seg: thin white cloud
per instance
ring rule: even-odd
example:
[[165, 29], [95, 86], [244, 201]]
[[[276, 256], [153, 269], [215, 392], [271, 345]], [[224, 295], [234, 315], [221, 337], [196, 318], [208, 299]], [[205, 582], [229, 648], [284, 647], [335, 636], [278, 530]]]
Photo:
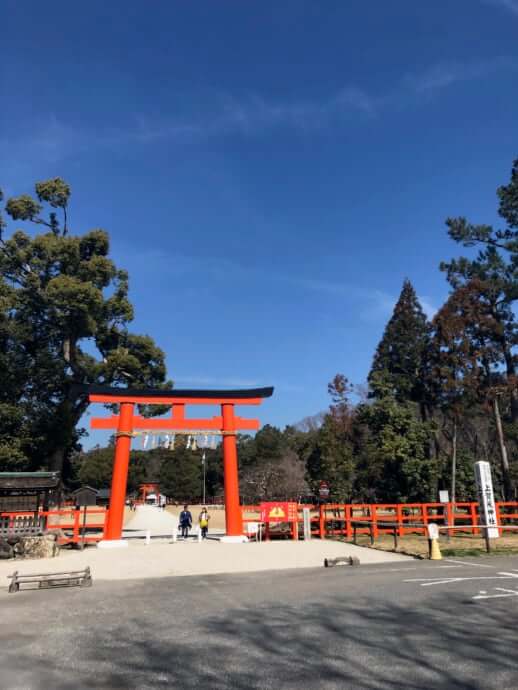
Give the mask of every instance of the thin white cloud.
[[[227, 287], [229, 279], [237, 285], [240, 281], [256, 280], [261, 283], [274, 282], [294, 290], [320, 294], [332, 298], [343, 300], [357, 307], [359, 318], [366, 322], [376, 322], [390, 318], [398, 297], [377, 287], [365, 287], [357, 284], [276, 272], [271, 269], [260, 268], [226, 258], [207, 256], [180, 255], [157, 249], [142, 250], [137, 253], [133, 247], [121, 247], [116, 251], [121, 258], [120, 265], [129, 267], [132, 275], [144, 276], [143, 280], [147, 280], [148, 273], [155, 275], [163, 273], [162, 268], [167, 268], [174, 264], [176, 278], [180, 278], [184, 285], [187, 276], [196, 276], [201, 274], [210, 281], [213, 288], [220, 280]], [[429, 296], [424, 295], [418, 297], [424, 312], [430, 320], [436, 314], [437, 308]], [[248, 382], [242, 385], [261, 385]]]
[[[242, 96], [220, 93], [205, 95], [203, 107], [194, 110], [187, 116], [171, 114], [159, 119], [139, 113], [128, 123], [95, 130], [71, 125], [51, 113], [37, 122], [28, 122], [26, 132], [18, 122], [16, 133], [7, 133], [0, 140], [1, 155], [0, 172], [6, 175], [24, 164], [33, 166], [35, 162], [55, 163], [65, 158], [104, 148], [119, 148], [134, 145], [146, 145], [162, 141], [188, 141], [192, 139], [233, 135], [254, 136], [271, 130], [284, 129], [301, 132], [315, 132], [345, 126], [354, 118], [372, 118], [387, 109], [409, 105], [457, 83], [483, 78], [493, 74], [518, 70], [518, 58], [503, 56], [467, 62], [453, 61], [442, 61], [419, 73], [408, 74], [384, 93], [373, 94], [354, 85], [348, 85], [323, 98], [291, 99], [270, 99], [258, 94]], [[518, 0], [493, 0], [513, 11], [518, 8]]]
[[425, 296], [418, 296], [418, 299], [424, 312], [429, 320], [432, 320], [436, 313], [438, 309], [437, 308], [429, 297]]
[[485, 3], [500, 7], [501, 8], [508, 11], [518, 18], [518, 0], [484, 0]]
[[222, 387], [233, 387], [242, 388], [257, 387], [262, 385], [260, 381], [256, 380], [245, 379], [229, 377], [230, 378], [222, 377], [209, 377], [194, 375], [182, 375], [174, 377], [175, 385], [189, 386], [191, 385], [195, 386]]
[[392, 314], [396, 301], [396, 297], [382, 290], [374, 288], [366, 288], [360, 291], [363, 299], [361, 304], [360, 319], [365, 322], [373, 323], [387, 320]]
[[491, 58], [469, 62], [444, 61], [436, 64], [429, 69], [417, 74], [407, 76], [405, 81], [409, 89], [417, 94], [428, 94], [435, 91], [446, 88], [460, 82], [476, 80], [499, 72], [518, 71], [518, 58], [503, 56], [497, 56]]
[[349, 116], [356, 114], [371, 116], [376, 114], [376, 102], [365, 92], [357, 88], [349, 86], [320, 101], [310, 100], [275, 101], [256, 94], [238, 97], [219, 92], [202, 114], [195, 112], [187, 122], [175, 117], [167, 117], [156, 121], [142, 114], [137, 117], [137, 127], [128, 131], [129, 136], [136, 141], [145, 143], [164, 139], [168, 139], [237, 134], [252, 136], [272, 129], [287, 128], [298, 131], [312, 131], [325, 128], [342, 121]]

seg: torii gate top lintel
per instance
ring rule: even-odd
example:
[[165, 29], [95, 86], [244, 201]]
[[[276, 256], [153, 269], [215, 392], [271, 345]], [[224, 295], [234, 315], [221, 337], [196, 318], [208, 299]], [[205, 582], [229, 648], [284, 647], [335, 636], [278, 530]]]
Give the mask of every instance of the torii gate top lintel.
[[[88, 387], [89, 402], [120, 405], [119, 414], [104, 418], [91, 418], [91, 427], [99, 429], [116, 429], [115, 453], [109, 511], [104, 538], [110, 540], [121, 540], [131, 441], [136, 429], [163, 430], [205, 430], [218, 432], [222, 435], [226, 518], [227, 535], [237, 537], [242, 535], [242, 518], [240, 509], [236, 436], [237, 430], [254, 430], [259, 428], [259, 420], [247, 419], [234, 415], [234, 405], [258, 405], [273, 394], [273, 387], [239, 390], [186, 390], [136, 389], [93, 385]], [[185, 407], [189, 405], [221, 404], [221, 415], [206, 419], [189, 419], [185, 417]], [[171, 417], [149, 418], [134, 414], [135, 405], [171, 405]]]
[[221, 404], [259, 405], [264, 398], [271, 397], [273, 393], [273, 387], [268, 387], [253, 389], [223, 390], [215, 390], [173, 389], [168, 391], [161, 389], [141, 389], [121, 388], [97, 385], [93, 385], [88, 388], [90, 402], [110, 403], [131, 402], [138, 404]]

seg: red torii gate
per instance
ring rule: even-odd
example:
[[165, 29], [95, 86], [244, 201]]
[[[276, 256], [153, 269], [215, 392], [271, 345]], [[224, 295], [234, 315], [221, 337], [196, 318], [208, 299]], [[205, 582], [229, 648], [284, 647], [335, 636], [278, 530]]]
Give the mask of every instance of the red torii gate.
[[[242, 517], [240, 509], [236, 436], [239, 430], [257, 430], [260, 426], [259, 420], [243, 418], [234, 414], [234, 405], [259, 405], [263, 399], [272, 395], [273, 387], [245, 390], [218, 391], [214, 390], [185, 390], [129, 389], [93, 385], [88, 388], [90, 403], [119, 404], [119, 414], [106, 418], [91, 418], [91, 428], [115, 430], [116, 441], [109, 510], [104, 537], [106, 541], [121, 540], [131, 441], [135, 431], [140, 430], [172, 432], [193, 430], [201, 434], [208, 432], [223, 436], [224, 487], [226, 516], [226, 535], [232, 537], [241, 537], [243, 533]], [[185, 417], [185, 408], [187, 404], [192, 405], [221, 404], [221, 415], [206, 419], [190, 419]], [[171, 417], [162, 418], [147, 418], [134, 413], [135, 405], [171, 405]]]

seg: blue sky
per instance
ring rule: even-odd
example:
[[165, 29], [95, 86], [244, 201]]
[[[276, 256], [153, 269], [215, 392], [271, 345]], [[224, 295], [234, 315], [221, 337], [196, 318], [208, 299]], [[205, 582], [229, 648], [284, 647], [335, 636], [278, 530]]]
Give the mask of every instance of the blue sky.
[[284, 426], [327, 407], [327, 383], [338, 370], [357, 383], [365, 382], [374, 350], [405, 277], [410, 277], [429, 315], [443, 302], [448, 290], [438, 262], [460, 251], [446, 236], [444, 218], [463, 214], [478, 222], [495, 222], [496, 186], [508, 180], [512, 160], [518, 153], [518, 0], [469, 0], [338, 2], [127, 2], [49, 3], [3, 1], [2, 10], [0, 141], [0, 184], [9, 195], [30, 192], [34, 180], [60, 175], [73, 185], [71, 216], [75, 232], [101, 226], [111, 233], [114, 260], [130, 271], [132, 298], [136, 308], [135, 331], [149, 333], [166, 352], [169, 372], [178, 387], [222, 387], [275, 385], [275, 396], [260, 409], [262, 421]]

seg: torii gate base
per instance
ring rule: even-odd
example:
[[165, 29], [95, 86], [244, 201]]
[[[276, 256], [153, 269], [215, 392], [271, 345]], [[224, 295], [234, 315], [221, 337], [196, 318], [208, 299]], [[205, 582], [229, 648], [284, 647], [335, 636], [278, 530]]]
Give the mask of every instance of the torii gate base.
[[[136, 430], [159, 431], [170, 433], [191, 431], [198, 434], [211, 433], [222, 436], [227, 540], [233, 542], [247, 540], [244, 536], [239, 496], [238, 465], [236, 435], [239, 430], [257, 430], [260, 425], [259, 420], [242, 418], [234, 414], [234, 405], [259, 405], [263, 398], [272, 396], [273, 388], [234, 391], [154, 390], [123, 389], [100, 386], [90, 386], [88, 390], [90, 403], [119, 404], [119, 414], [106, 418], [91, 418], [91, 428], [116, 430], [115, 450], [109, 509], [104, 538], [99, 544], [100, 548], [128, 546], [122, 538], [122, 533], [131, 442]], [[204, 405], [221, 404], [221, 415], [206, 419], [189, 419], [185, 417], [185, 404]], [[147, 418], [134, 414], [135, 405], [170, 405], [172, 415], [167, 418]]]

